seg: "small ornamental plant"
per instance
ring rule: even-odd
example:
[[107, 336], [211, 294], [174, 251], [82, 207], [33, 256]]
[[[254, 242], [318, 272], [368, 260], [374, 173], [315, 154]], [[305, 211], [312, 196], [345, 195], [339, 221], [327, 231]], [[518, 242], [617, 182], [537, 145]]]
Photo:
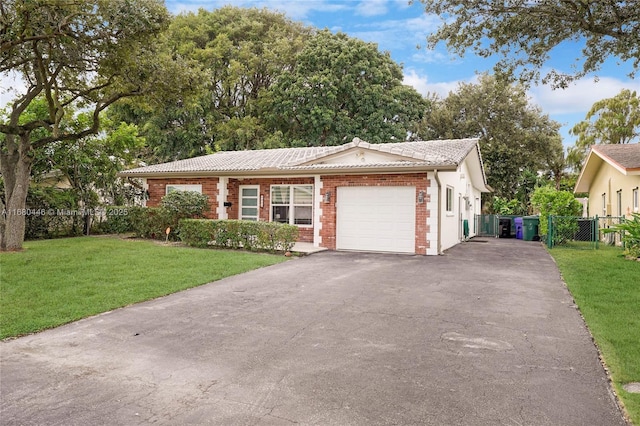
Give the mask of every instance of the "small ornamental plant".
[[631, 219], [628, 219], [621, 223], [601, 231], [604, 233], [610, 233], [619, 232], [620, 236], [625, 248], [625, 256], [630, 259], [635, 260], [640, 258], [640, 213], [633, 213]]

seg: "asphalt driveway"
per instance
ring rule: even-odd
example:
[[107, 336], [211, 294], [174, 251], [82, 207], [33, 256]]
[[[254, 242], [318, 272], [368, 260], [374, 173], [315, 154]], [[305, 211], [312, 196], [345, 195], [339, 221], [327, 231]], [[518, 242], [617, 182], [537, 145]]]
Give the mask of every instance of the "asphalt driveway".
[[324, 252], [230, 278], [167, 297], [103, 314], [52, 330], [1, 343], [1, 420], [3, 424], [36, 425], [117, 425], [158, 424], [280, 425], [295, 424], [326, 425], [624, 425], [596, 349], [551, 258], [538, 243], [497, 239], [461, 244], [440, 257]]

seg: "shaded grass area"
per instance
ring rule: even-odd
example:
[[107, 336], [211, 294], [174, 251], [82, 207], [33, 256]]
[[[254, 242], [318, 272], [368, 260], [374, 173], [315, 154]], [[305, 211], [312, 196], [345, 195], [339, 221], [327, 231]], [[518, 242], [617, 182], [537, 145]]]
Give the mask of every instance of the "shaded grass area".
[[0, 253], [0, 338], [12, 337], [35, 332], [124, 306], [165, 295], [254, 269], [278, 263], [287, 260], [284, 256], [236, 251], [225, 251], [168, 246], [148, 241], [101, 237], [81, 237], [64, 239], [26, 242], [24, 252]]
[[573, 250], [569, 248], [556, 247], [548, 251], [554, 258], [570, 291], [574, 298], [603, 356], [612, 378], [616, 390], [634, 424], [640, 425], [640, 394], [632, 394], [625, 391], [622, 386], [627, 383], [640, 381], [640, 262], [625, 260], [620, 248], [601, 245], [599, 250]]

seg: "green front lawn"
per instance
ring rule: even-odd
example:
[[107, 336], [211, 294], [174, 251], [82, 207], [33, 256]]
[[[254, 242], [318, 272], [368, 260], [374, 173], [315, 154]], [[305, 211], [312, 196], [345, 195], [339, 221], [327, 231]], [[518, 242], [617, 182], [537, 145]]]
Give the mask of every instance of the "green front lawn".
[[254, 269], [278, 263], [287, 259], [283, 256], [235, 251], [225, 251], [169, 246], [149, 241], [133, 240], [105, 237], [83, 237], [64, 239], [26, 242], [24, 252], [0, 253], [0, 338], [12, 337], [35, 332], [124, 306], [165, 295]]
[[625, 260], [621, 249], [602, 245], [599, 250], [579, 250], [557, 247], [548, 251], [554, 257], [563, 277], [579, 308], [603, 356], [612, 378], [616, 391], [621, 398], [634, 424], [640, 425], [640, 394], [630, 394], [621, 387], [628, 382], [640, 382], [640, 262]]

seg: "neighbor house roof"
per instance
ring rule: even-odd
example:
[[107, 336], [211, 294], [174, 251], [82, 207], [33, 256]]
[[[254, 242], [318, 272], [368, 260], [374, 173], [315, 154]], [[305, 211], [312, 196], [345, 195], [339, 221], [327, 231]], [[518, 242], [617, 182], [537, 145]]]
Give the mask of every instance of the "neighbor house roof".
[[[439, 140], [375, 144], [371, 144], [356, 138], [351, 142], [340, 146], [291, 148], [238, 151], [226, 151], [204, 156], [132, 169], [119, 174], [123, 176], [140, 177], [156, 177], [218, 175], [236, 175], [241, 173], [247, 175], [274, 173], [301, 173], [305, 172], [353, 169], [357, 170], [374, 169], [378, 170], [456, 168], [473, 149], [477, 149], [478, 155], [481, 163], [478, 139]], [[389, 154], [386, 160], [373, 163], [355, 164], [328, 164], [322, 161], [353, 149], [359, 149]]]
[[640, 175], [640, 144], [613, 144], [593, 145], [588, 155], [573, 192], [588, 192], [593, 180], [603, 163], [607, 163], [624, 175]]

